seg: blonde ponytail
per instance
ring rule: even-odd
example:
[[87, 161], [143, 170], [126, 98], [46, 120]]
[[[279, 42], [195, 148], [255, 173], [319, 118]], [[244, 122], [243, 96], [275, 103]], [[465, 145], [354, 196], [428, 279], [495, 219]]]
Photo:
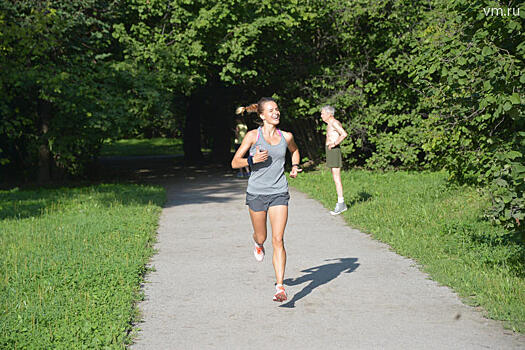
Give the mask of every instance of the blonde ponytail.
[[238, 107], [235, 112], [237, 115], [242, 114], [244, 114], [244, 112], [251, 113], [256, 113], [258, 110], [258, 104], [251, 104], [251, 105], [244, 107]]

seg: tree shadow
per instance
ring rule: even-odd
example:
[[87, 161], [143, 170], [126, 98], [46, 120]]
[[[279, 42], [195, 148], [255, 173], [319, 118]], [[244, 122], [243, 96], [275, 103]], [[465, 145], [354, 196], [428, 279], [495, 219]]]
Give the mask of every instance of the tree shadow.
[[144, 205], [151, 203], [156, 203], [161, 206], [164, 200], [160, 197], [158, 190], [149, 186], [138, 186], [130, 187], [117, 184], [104, 184], [92, 185], [86, 184], [73, 187], [44, 187], [32, 189], [25, 189], [21, 190], [15, 189], [8, 191], [0, 191], [0, 220], [11, 219], [23, 219], [31, 217], [39, 217], [46, 213], [59, 212], [65, 210], [72, 206], [79, 205], [84, 202], [89, 202], [91, 205], [109, 208], [116, 204], [129, 206]]
[[0, 220], [11, 219], [20, 219], [29, 217], [40, 216], [45, 208], [54, 206], [61, 201], [67, 199], [67, 194], [58, 190], [52, 190], [40, 189], [29, 191], [18, 191], [18, 189], [4, 192], [0, 192]]
[[[247, 179], [236, 179], [232, 168], [213, 163], [207, 164], [187, 164], [179, 159], [175, 159], [171, 156], [148, 157], [109, 157], [101, 162], [101, 177], [93, 177], [88, 181], [82, 180], [59, 183], [52, 183], [42, 186], [35, 184], [29, 184], [21, 188], [12, 188], [8, 190], [0, 190], [0, 220], [9, 219], [22, 219], [30, 217], [38, 217], [46, 213], [63, 210], [64, 204], [69, 205], [71, 200], [96, 202], [99, 206], [110, 207], [115, 203], [123, 205], [142, 205], [150, 203], [160, 203], [158, 190], [153, 189], [148, 185], [157, 185], [164, 186], [168, 191], [168, 199], [163, 201], [165, 207], [190, 204], [215, 203], [225, 203], [238, 200], [235, 196], [246, 191], [246, 185]], [[146, 185], [129, 187], [125, 186], [130, 184]]]
[[365, 202], [372, 198], [372, 195], [366, 192], [361, 191], [347, 203], [350, 205], [353, 205], [357, 203]]
[[306, 272], [306, 274], [298, 278], [288, 279], [284, 280], [284, 284], [289, 286], [298, 285], [310, 281], [302, 290], [295, 294], [291, 300], [279, 306], [281, 307], [290, 308], [295, 308], [295, 303], [311, 293], [314, 289], [331, 281], [343, 273], [350, 273], [359, 267], [360, 263], [357, 263], [358, 258], [338, 258], [334, 259], [327, 259], [324, 261], [336, 261], [338, 262], [325, 264], [303, 270], [300, 272]]
[[237, 179], [232, 176], [218, 175], [213, 178], [205, 177], [201, 175], [191, 180], [179, 180], [168, 186], [168, 198], [164, 207], [170, 207], [194, 204], [217, 203], [239, 202], [238, 195], [246, 193], [246, 185], [247, 179]]

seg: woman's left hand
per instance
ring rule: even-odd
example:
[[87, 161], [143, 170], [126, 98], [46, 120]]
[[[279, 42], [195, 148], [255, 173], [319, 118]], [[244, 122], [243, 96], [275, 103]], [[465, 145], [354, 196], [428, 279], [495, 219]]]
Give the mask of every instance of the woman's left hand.
[[297, 177], [297, 174], [303, 170], [296, 166], [293, 166], [290, 172], [290, 177], [293, 178]]

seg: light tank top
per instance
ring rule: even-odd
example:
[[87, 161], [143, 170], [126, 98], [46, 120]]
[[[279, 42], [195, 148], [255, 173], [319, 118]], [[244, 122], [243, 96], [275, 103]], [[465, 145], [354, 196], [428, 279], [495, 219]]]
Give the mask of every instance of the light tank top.
[[262, 128], [259, 126], [257, 139], [250, 149], [250, 155], [255, 155], [257, 145], [261, 151], [268, 150], [268, 159], [264, 162], [254, 164], [248, 182], [247, 192], [251, 194], [274, 194], [288, 192], [288, 183], [284, 171], [285, 158], [287, 147], [287, 143], [283, 135], [279, 129], [277, 130], [281, 136], [280, 142], [276, 145], [270, 145], [264, 138], [262, 134]]

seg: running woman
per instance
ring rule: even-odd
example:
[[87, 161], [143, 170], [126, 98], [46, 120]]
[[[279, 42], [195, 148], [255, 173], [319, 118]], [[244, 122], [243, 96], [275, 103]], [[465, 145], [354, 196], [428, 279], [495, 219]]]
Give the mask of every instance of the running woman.
[[[267, 236], [267, 215], [269, 215], [272, 232], [273, 258], [273, 263], [276, 279], [276, 290], [272, 300], [280, 302], [285, 301], [287, 297], [283, 283], [286, 261], [286, 254], [283, 238], [288, 216], [288, 203], [289, 199], [288, 184], [284, 171], [285, 157], [287, 148], [291, 153], [292, 165], [290, 177], [294, 179], [299, 171], [300, 154], [292, 133], [280, 130], [276, 127], [280, 121], [280, 113], [277, 103], [271, 98], [262, 97], [257, 104], [253, 104], [247, 107], [239, 107], [236, 113], [251, 112], [257, 112], [262, 124], [259, 128], [248, 132], [234, 156], [231, 164], [234, 169], [241, 168], [249, 165], [251, 169], [251, 175], [248, 181], [246, 199], [253, 228], [254, 250], [255, 259], [261, 263], [265, 253], [264, 246]], [[242, 157], [249, 151], [248, 159]]]

